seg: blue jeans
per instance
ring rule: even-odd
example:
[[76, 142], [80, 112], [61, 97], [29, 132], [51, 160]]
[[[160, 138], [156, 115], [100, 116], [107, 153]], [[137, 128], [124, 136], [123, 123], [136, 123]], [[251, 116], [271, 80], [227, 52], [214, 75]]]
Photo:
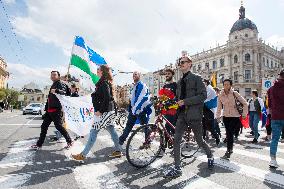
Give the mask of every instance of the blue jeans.
[[250, 111], [249, 114], [249, 123], [250, 127], [254, 133], [254, 138], [257, 139], [258, 139], [259, 135], [258, 130], [258, 124], [260, 120], [260, 116], [258, 112], [254, 111]]
[[[140, 125], [144, 125], [148, 123], [148, 118], [147, 120], [146, 112], [143, 112], [138, 115], [133, 115], [130, 110], [127, 122], [122, 134], [119, 138], [119, 144], [122, 145], [124, 143], [136, 122], [136, 121], [139, 117], [140, 123]], [[145, 139], [146, 139], [149, 132], [149, 128], [147, 127], [146, 126], [144, 133], [145, 131]]]
[[270, 145], [270, 156], [276, 157], [276, 155], [278, 144], [280, 137], [282, 129], [284, 129], [284, 120], [273, 120], [271, 121], [272, 135], [272, 139]]
[[[86, 157], [86, 156], [89, 152], [93, 146], [96, 140], [98, 134], [100, 130], [92, 129], [90, 131], [89, 137], [84, 149], [81, 154]], [[106, 129], [110, 134], [115, 146], [115, 150], [117, 151], [121, 151], [121, 146], [119, 144], [118, 136], [116, 131], [113, 125], [110, 125], [106, 127]]]

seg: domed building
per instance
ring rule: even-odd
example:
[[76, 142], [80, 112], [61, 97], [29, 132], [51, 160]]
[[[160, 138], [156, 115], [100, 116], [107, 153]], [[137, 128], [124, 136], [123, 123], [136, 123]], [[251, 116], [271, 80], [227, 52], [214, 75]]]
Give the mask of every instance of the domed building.
[[[284, 47], [280, 50], [271, 46], [258, 37], [258, 29], [255, 23], [249, 19], [245, 17], [245, 9], [243, 5], [239, 8], [239, 18], [233, 25], [229, 33], [229, 39], [226, 44], [191, 56], [193, 60], [193, 71], [200, 74], [205, 78], [211, 78], [212, 74], [217, 74], [217, 86], [222, 88], [222, 79], [229, 78], [233, 79], [234, 84], [234, 88], [247, 98], [249, 98], [252, 90], [256, 89], [260, 94], [264, 94], [266, 91], [262, 86], [262, 82], [264, 79], [275, 78], [279, 72], [280, 69], [284, 67]], [[180, 78], [180, 73], [178, 73], [176, 77]]]

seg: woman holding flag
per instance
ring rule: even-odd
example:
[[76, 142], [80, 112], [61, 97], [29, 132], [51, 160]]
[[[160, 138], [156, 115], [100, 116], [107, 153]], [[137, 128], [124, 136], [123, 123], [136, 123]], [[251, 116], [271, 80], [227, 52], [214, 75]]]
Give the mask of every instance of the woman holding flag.
[[96, 140], [98, 132], [105, 127], [110, 134], [115, 146], [115, 150], [109, 157], [122, 157], [121, 148], [119, 144], [118, 136], [113, 124], [116, 114], [115, 109], [115, 104], [113, 96], [113, 88], [112, 84], [113, 80], [111, 70], [107, 65], [101, 65], [97, 70], [97, 74], [100, 78], [96, 85], [96, 89], [94, 93], [92, 93], [92, 100], [95, 111], [95, 115], [101, 119], [99, 121], [94, 123], [93, 127], [90, 131], [90, 134], [86, 145], [84, 149], [80, 154], [72, 155], [75, 160], [82, 161], [84, 160], [94, 144]]

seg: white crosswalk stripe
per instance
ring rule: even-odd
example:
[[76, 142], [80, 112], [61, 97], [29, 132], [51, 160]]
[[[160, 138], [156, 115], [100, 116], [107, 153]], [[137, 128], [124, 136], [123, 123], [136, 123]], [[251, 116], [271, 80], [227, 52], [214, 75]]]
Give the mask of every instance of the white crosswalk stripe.
[[[69, 177], [73, 176], [79, 188], [131, 188], [131, 183], [125, 183], [123, 178], [127, 176], [117, 174], [119, 167], [116, 168], [117, 165], [126, 163], [130, 170], [132, 166], [127, 163], [125, 157], [117, 159], [108, 159], [106, 155], [99, 154], [96, 156], [91, 152], [88, 157], [93, 160], [104, 160], [82, 165], [59, 167], [53, 167], [49, 169], [21, 172], [14, 174], [13, 172], [0, 175], [0, 186], [4, 188], [16, 188], [20, 187], [24, 184], [28, 183], [32, 176], [40, 174], [51, 174], [57, 172], [72, 171]], [[251, 139], [242, 135], [238, 138], [242, 141], [234, 146], [234, 151], [232, 160], [228, 161], [215, 156], [215, 164], [217, 168], [229, 171], [232, 178], [236, 175], [242, 175], [253, 182], [257, 181], [263, 183], [269, 183], [273, 186], [284, 187], [284, 176], [281, 172], [273, 172], [269, 170], [268, 163], [270, 161], [269, 152], [269, 145], [261, 143], [255, 144], [251, 144]], [[75, 154], [80, 153], [83, 149], [85, 144], [77, 140], [71, 149], [58, 153], [64, 153], [66, 159], [59, 159], [36, 161], [34, 159], [35, 155], [35, 151], [29, 150], [29, 146], [36, 142], [33, 140], [15, 142], [5, 157], [0, 162], [0, 170], [11, 169], [15, 168], [20, 169], [25, 166], [35, 167], [36, 166], [60, 165], [63, 163], [69, 163], [71, 154]], [[232, 188], [221, 181], [212, 179], [211, 176], [205, 177], [201, 176], [194, 171], [190, 170], [190, 167], [182, 167], [184, 174], [180, 177], [164, 183], [161, 187], [168, 188], [179, 186], [179, 188], [225, 188]], [[172, 163], [172, 156], [170, 159], [167, 152], [164, 158], [159, 158], [150, 165], [146, 169], [136, 170], [137, 174], [146, 170], [150, 172], [146, 179], [155, 177], [154, 184], [161, 182], [163, 176], [162, 171]], [[113, 146], [111, 136], [107, 133], [101, 132], [98, 137], [98, 142], [103, 148]], [[284, 163], [283, 154], [284, 150], [283, 145], [279, 145], [278, 153], [282, 154], [277, 159], [279, 165], [283, 168]], [[207, 158], [202, 152], [195, 155], [197, 163], [207, 162]], [[226, 152], [226, 147], [214, 148], [216, 154]], [[257, 165], [259, 163], [251, 164], [246, 163], [243, 159], [249, 159], [249, 162], [258, 162], [263, 165], [267, 165], [266, 168]], [[63, 147], [67, 143], [63, 142], [57, 144]], [[158, 175], [150, 175], [154, 173]]]

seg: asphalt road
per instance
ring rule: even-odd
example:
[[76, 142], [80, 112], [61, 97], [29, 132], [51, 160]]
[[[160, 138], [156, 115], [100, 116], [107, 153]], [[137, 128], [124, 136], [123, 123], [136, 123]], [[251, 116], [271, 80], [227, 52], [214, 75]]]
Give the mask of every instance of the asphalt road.
[[[40, 116], [30, 115], [21, 115], [21, 112], [6, 113], [0, 113], [0, 188], [24, 188], [35, 189], [42, 188], [46, 189], [51, 188], [100, 188], [104, 189], [109, 188], [129, 188], [134, 189], [143, 188], [147, 189], [170, 188], [223, 188], [254, 189], [271, 188], [275, 189], [284, 188], [284, 143], [279, 142], [278, 161], [280, 168], [276, 170], [270, 170], [268, 165], [269, 161], [269, 143], [262, 141], [257, 144], [251, 144], [252, 139], [249, 135], [247, 130], [241, 135], [234, 148], [234, 153], [229, 161], [218, 158], [225, 153], [225, 146], [216, 147], [213, 140], [209, 141], [215, 156], [215, 168], [211, 172], [207, 168], [207, 160], [205, 155], [202, 151], [193, 158], [183, 160], [182, 166], [183, 174], [181, 177], [171, 180], [163, 178], [163, 171], [172, 164], [173, 159], [170, 155], [169, 149], [163, 158], [158, 159], [151, 165], [146, 168], [138, 169], [131, 166], [127, 161], [125, 157], [115, 159], [111, 159], [107, 156], [113, 151], [113, 145], [109, 133], [103, 130], [99, 133], [97, 142], [89, 155], [90, 156], [83, 165], [69, 159], [71, 153], [78, 153], [82, 150], [88, 137], [75, 142], [74, 146], [69, 150], [62, 149], [66, 144], [64, 140], [57, 142], [52, 142], [48, 139], [54, 135], [55, 128], [52, 124], [48, 131], [48, 136], [42, 149], [38, 151], [30, 150], [30, 146], [35, 143], [39, 135], [41, 120]], [[261, 130], [261, 137], [265, 137], [265, 132]], [[71, 137], [75, 136], [72, 132]]]

